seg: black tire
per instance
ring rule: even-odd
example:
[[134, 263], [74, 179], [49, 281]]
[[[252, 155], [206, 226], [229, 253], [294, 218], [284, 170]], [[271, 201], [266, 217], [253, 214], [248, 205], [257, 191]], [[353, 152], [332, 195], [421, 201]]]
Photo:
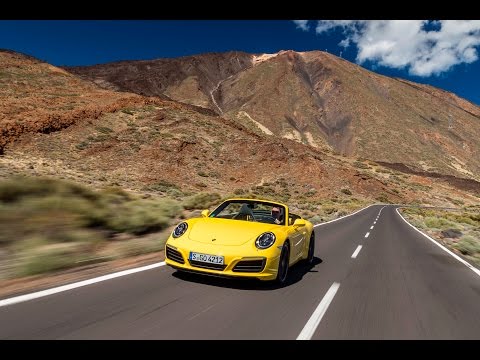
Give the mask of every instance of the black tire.
[[309, 265], [313, 264], [315, 249], [315, 235], [313, 231], [312, 232], [309, 244], [308, 253], [306, 261], [306, 264]]
[[285, 284], [288, 277], [289, 267], [289, 243], [285, 242], [283, 246], [281, 251], [278, 269], [277, 275], [276, 282], [281, 285]]

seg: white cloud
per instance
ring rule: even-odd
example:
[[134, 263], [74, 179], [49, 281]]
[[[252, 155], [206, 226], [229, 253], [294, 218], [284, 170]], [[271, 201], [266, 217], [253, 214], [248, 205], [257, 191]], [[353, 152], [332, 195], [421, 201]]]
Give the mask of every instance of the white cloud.
[[297, 28], [299, 28], [304, 31], [308, 31], [309, 30], [309, 26], [308, 24], [309, 20], [293, 20], [293, 21], [297, 26]]
[[322, 34], [338, 28], [343, 30], [344, 37], [338, 45], [346, 48], [352, 44], [356, 45], [358, 51], [356, 60], [360, 63], [371, 61], [376, 64], [393, 68], [408, 68], [411, 75], [429, 76], [447, 71], [455, 65], [463, 63], [471, 63], [478, 60], [477, 48], [480, 44], [480, 20], [442, 20], [436, 21], [416, 20], [319, 20], [315, 29], [317, 34]]

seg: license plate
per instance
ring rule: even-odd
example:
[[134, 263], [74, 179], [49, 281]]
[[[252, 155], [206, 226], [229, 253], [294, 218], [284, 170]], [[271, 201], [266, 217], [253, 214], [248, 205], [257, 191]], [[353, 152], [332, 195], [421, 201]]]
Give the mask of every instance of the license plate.
[[202, 262], [215, 264], [219, 264], [223, 265], [224, 263], [224, 257], [222, 256], [213, 255], [198, 253], [194, 252], [190, 252], [190, 260], [198, 261]]

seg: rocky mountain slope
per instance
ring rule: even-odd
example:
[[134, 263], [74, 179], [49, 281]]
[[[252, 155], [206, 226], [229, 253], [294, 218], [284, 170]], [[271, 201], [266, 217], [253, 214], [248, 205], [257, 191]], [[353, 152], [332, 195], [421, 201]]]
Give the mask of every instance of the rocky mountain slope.
[[227, 116], [218, 116], [212, 111], [175, 101], [104, 89], [46, 63], [18, 54], [0, 51], [1, 90], [4, 94], [0, 110], [0, 140], [3, 144], [3, 154], [0, 158], [0, 176], [7, 177], [16, 174], [45, 175], [74, 180], [100, 187], [113, 185], [146, 193], [158, 193], [177, 198], [187, 197], [200, 192], [216, 192], [223, 195], [249, 195], [263, 196], [287, 201], [320, 203], [326, 199], [336, 202], [364, 201], [425, 202], [432, 204], [448, 204], [452, 201], [475, 202], [478, 188], [468, 189], [468, 193], [440, 178], [431, 178], [387, 169], [375, 162], [338, 155], [327, 149], [310, 146], [291, 139], [268, 135], [261, 131], [254, 130]]
[[291, 139], [323, 149], [328, 148], [351, 157], [361, 157], [386, 163], [400, 163], [415, 171], [480, 180], [480, 107], [453, 94], [430, 86], [379, 75], [331, 54], [319, 51], [304, 52], [282, 51], [276, 54], [215, 53], [177, 58], [142, 61], [128, 61], [84, 67], [66, 68], [70, 72], [106, 88], [151, 95], [166, 96], [175, 100], [212, 109], [222, 116], [243, 124], [258, 133], [271, 134]]

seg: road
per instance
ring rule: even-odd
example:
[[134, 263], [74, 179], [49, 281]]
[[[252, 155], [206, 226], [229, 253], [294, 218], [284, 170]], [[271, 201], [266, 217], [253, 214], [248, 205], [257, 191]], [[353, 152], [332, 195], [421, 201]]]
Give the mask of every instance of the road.
[[16, 304], [0, 306], [0, 339], [298, 339], [480, 339], [480, 276], [406, 224], [395, 211], [396, 206], [375, 205], [342, 219], [316, 227], [316, 260], [313, 266], [297, 265], [292, 268], [288, 285], [280, 288], [274, 285], [242, 280], [232, 280], [177, 273], [167, 265]]

